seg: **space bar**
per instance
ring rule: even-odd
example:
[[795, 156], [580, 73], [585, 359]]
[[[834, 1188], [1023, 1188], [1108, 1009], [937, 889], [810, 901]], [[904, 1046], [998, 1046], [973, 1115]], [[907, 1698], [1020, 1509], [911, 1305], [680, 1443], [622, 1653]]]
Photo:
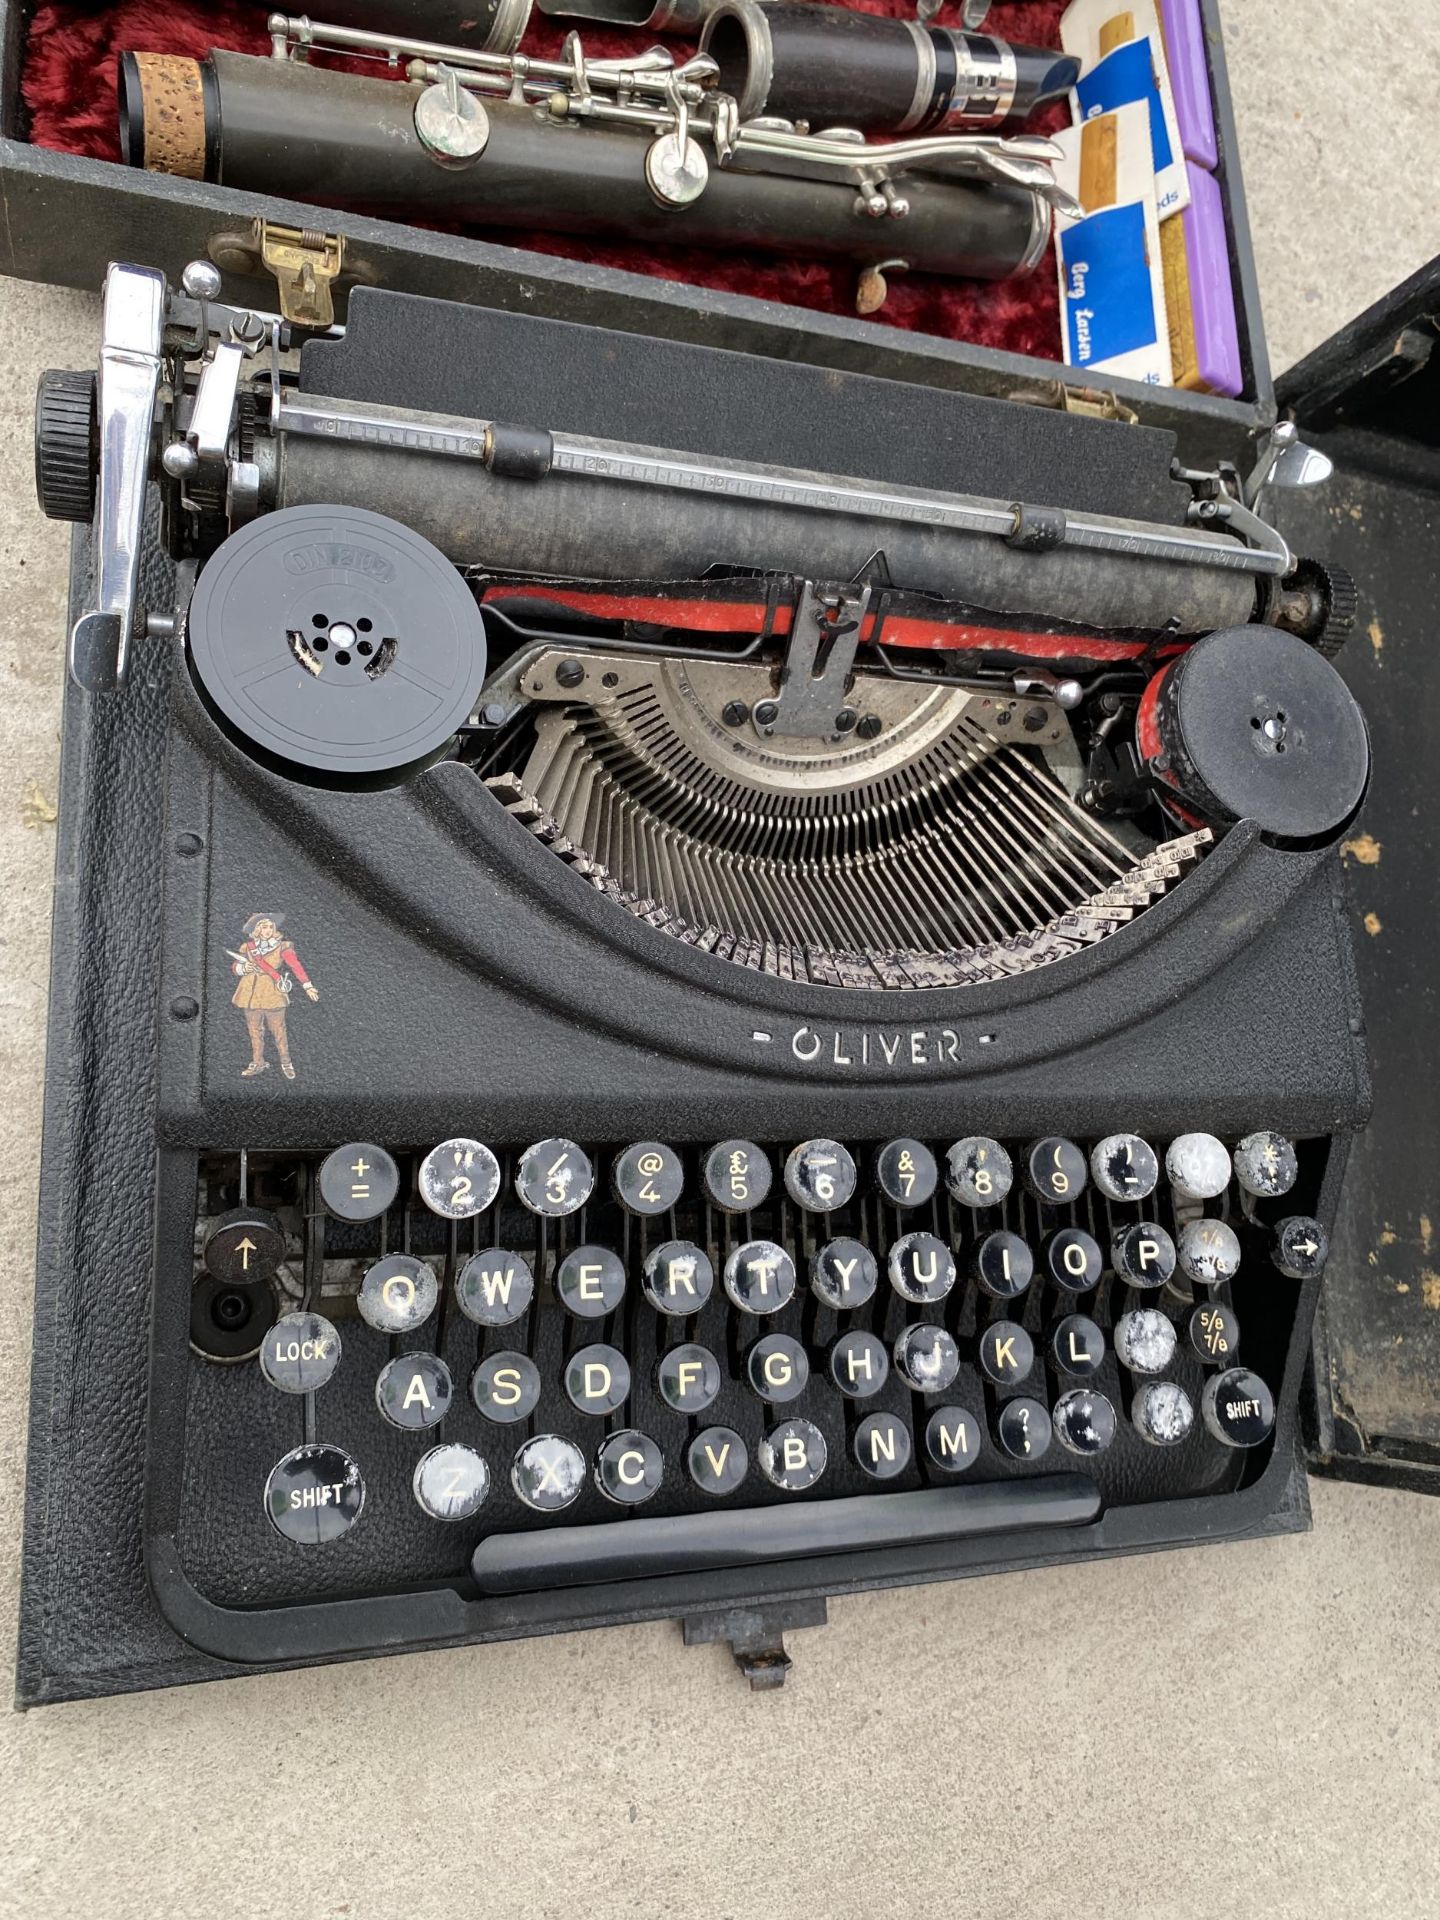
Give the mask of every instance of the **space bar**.
[[471, 1557], [474, 1578], [483, 1593], [500, 1594], [745, 1566], [777, 1560], [937, 1543], [1002, 1532], [1083, 1525], [1099, 1517], [1102, 1505], [1096, 1484], [1079, 1474], [1059, 1474], [1024, 1480], [746, 1509], [722, 1510], [488, 1536]]

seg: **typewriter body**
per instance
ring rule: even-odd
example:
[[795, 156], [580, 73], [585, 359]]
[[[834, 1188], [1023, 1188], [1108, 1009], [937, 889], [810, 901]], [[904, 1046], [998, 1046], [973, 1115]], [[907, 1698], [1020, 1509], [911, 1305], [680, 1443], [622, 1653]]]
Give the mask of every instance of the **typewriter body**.
[[[826, 1595], [1303, 1526], [1302, 1387], [1347, 1154], [1372, 1098], [1338, 845], [1370, 782], [1370, 735], [1329, 655], [1355, 619], [1354, 588], [1332, 552], [1298, 555], [1276, 529], [1303, 446], [1283, 430], [1249, 475], [1184, 468], [1171, 434], [646, 339], [360, 289], [345, 327], [300, 343], [272, 317], [225, 305], [217, 278], [111, 269], [98, 386], [56, 375], [42, 403], [40, 462], [49, 505], [95, 521], [77, 583], [60, 938], [85, 954], [54, 1010], [41, 1273], [63, 1264], [133, 1353], [149, 1328], [148, 1388], [116, 1444], [144, 1445], [144, 1577], [112, 1599], [140, 1684], [656, 1617], [731, 1643], [756, 1685], [784, 1679], [784, 1630], [823, 1619]], [[102, 1153], [128, 1169], [106, 1209], [72, 1204]], [[95, 1487], [69, 1552], [115, 1522]], [[66, 1569], [31, 1566], [31, 1606]]]

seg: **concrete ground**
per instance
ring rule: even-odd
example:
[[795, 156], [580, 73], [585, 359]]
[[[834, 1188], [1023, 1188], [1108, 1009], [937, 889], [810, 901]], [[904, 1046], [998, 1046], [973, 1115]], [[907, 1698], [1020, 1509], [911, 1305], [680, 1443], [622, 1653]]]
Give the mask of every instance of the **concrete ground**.
[[[1319, 1916], [1436, 1911], [1440, 1503], [1316, 1483], [1313, 1535], [844, 1601], [826, 1630], [793, 1637], [798, 1666], [782, 1695], [751, 1696], [721, 1650], [685, 1651], [669, 1626], [405, 1658], [0, 1717], [0, 1913], [303, 1920], [311, 1916], [750, 1916], [996, 1915]], [[1440, 189], [1432, 151], [1440, 7], [1379, 12], [1358, 28], [1347, 0], [1228, 0], [1227, 38], [1272, 355], [1281, 369], [1440, 250]], [[0, 1300], [0, 1614], [7, 1663], [16, 1608], [67, 538], [34, 510], [30, 477], [30, 401], [40, 367], [94, 363], [94, 300], [0, 281], [0, 710], [0, 868], [5, 896], [0, 974], [0, 1242], [8, 1256]]]

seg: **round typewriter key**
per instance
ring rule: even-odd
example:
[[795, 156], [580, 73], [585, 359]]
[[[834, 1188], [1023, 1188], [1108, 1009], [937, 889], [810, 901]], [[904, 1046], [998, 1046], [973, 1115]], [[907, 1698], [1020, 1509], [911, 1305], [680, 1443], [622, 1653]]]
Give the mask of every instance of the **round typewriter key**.
[[421, 1456], [412, 1475], [412, 1489], [418, 1505], [431, 1518], [447, 1522], [460, 1522], [474, 1517], [488, 1496], [490, 1482], [489, 1470], [483, 1458], [471, 1448], [457, 1443], [437, 1445]]
[[718, 1426], [703, 1430], [690, 1444], [686, 1457], [690, 1478], [700, 1491], [715, 1497], [723, 1497], [737, 1490], [745, 1478], [748, 1468], [748, 1453], [742, 1438], [731, 1428]]
[[376, 1381], [375, 1396], [380, 1413], [393, 1426], [407, 1430], [422, 1430], [438, 1424], [448, 1412], [453, 1390], [449, 1367], [436, 1354], [412, 1351], [397, 1357], [383, 1367]]
[[285, 1393], [302, 1394], [321, 1389], [332, 1377], [341, 1359], [341, 1338], [332, 1323], [318, 1313], [299, 1311], [283, 1314], [265, 1336], [259, 1357], [262, 1374], [270, 1385]]
[[1237, 1235], [1225, 1222], [1209, 1218], [1191, 1221], [1181, 1232], [1177, 1252], [1179, 1268], [1191, 1281], [1212, 1284], [1234, 1278], [1240, 1267], [1241, 1251]]
[[1013, 1385], [1026, 1378], [1031, 1370], [1034, 1358], [1033, 1344], [1028, 1333], [1016, 1323], [999, 1321], [984, 1329], [979, 1339], [979, 1356], [982, 1369], [990, 1379], [1000, 1385]]
[[699, 1344], [685, 1343], [669, 1349], [657, 1359], [657, 1385], [662, 1398], [674, 1411], [687, 1415], [696, 1415], [708, 1408], [719, 1394], [723, 1377], [719, 1362], [710, 1350]]
[[971, 1136], [957, 1141], [948, 1150], [946, 1157], [946, 1184], [951, 1195], [959, 1203], [976, 1209], [1000, 1205], [1007, 1196], [1013, 1181], [1013, 1167], [1009, 1154], [999, 1142], [985, 1136]]
[[718, 1143], [705, 1157], [702, 1179], [705, 1192], [712, 1204], [728, 1213], [743, 1213], [763, 1204], [771, 1189], [773, 1173], [769, 1158], [760, 1147], [749, 1141], [733, 1139]]
[[805, 1212], [824, 1213], [845, 1206], [854, 1194], [857, 1182], [855, 1162], [847, 1149], [840, 1143], [829, 1139], [813, 1139], [800, 1144], [788, 1156], [784, 1169], [784, 1184], [793, 1202]]
[[1214, 1437], [1229, 1447], [1243, 1449], [1259, 1445], [1272, 1433], [1275, 1422], [1275, 1408], [1272, 1393], [1262, 1378], [1249, 1368], [1234, 1368], [1208, 1379], [1202, 1397], [1201, 1409], [1205, 1426]]
[[782, 1309], [793, 1296], [796, 1285], [796, 1270], [790, 1256], [773, 1241], [759, 1240], [744, 1243], [733, 1251], [727, 1260], [724, 1271], [724, 1288], [731, 1301], [740, 1311], [757, 1316], [769, 1315]]
[[950, 1388], [958, 1374], [960, 1359], [957, 1343], [945, 1328], [932, 1325], [913, 1325], [902, 1330], [895, 1343], [894, 1359], [897, 1370], [916, 1392], [940, 1392]]
[[936, 1191], [938, 1172], [934, 1156], [921, 1141], [900, 1137], [879, 1148], [875, 1164], [875, 1182], [881, 1193], [896, 1208], [906, 1208], [926, 1204]]
[[879, 1392], [887, 1379], [890, 1368], [889, 1355], [881, 1342], [869, 1332], [854, 1330], [841, 1335], [830, 1348], [827, 1361], [830, 1378], [836, 1388], [849, 1399], [868, 1398]]
[[614, 1251], [594, 1245], [585, 1245], [571, 1251], [561, 1262], [556, 1275], [556, 1289], [562, 1305], [574, 1316], [584, 1319], [601, 1319], [615, 1311], [623, 1299], [626, 1286], [624, 1267]]
[[946, 1472], [960, 1472], [971, 1466], [980, 1452], [981, 1434], [979, 1424], [969, 1412], [959, 1407], [947, 1406], [935, 1409], [926, 1424], [925, 1443], [927, 1455], [935, 1466]]
[[642, 1266], [642, 1289], [651, 1306], [662, 1315], [684, 1318], [697, 1313], [710, 1299], [714, 1284], [714, 1271], [708, 1256], [699, 1246], [684, 1240], [670, 1240], [651, 1250]]
[[1188, 1329], [1191, 1346], [1201, 1360], [1209, 1364], [1225, 1365], [1232, 1363], [1239, 1344], [1239, 1323], [1234, 1311], [1230, 1307], [1211, 1302], [1197, 1305], [1189, 1316]]
[[1328, 1237], [1319, 1222], [1312, 1218], [1303, 1216], [1291, 1216], [1279, 1222], [1275, 1229], [1272, 1262], [1281, 1273], [1290, 1279], [1303, 1280], [1318, 1278], [1323, 1272], [1328, 1254]]
[[1070, 1292], [1084, 1292], [1097, 1285], [1103, 1270], [1104, 1262], [1099, 1245], [1089, 1233], [1077, 1228], [1064, 1228], [1050, 1235], [1045, 1242], [1044, 1255], [1047, 1272], [1057, 1286]]
[[357, 1298], [359, 1312], [367, 1324], [383, 1332], [399, 1334], [416, 1331], [427, 1320], [434, 1309], [438, 1298], [438, 1285], [434, 1271], [424, 1262], [408, 1254], [391, 1254], [370, 1265], [364, 1276]]
[[284, 1233], [276, 1216], [261, 1209], [244, 1207], [232, 1210], [216, 1218], [206, 1236], [203, 1256], [206, 1269], [220, 1279], [246, 1283], [269, 1278], [284, 1259], [286, 1250]]
[[1171, 1446], [1183, 1441], [1193, 1425], [1194, 1409], [1188, 1394], [1173, 1381], [1153, 1380], [1141, 1384], [1135, 1392], [1131, 1406], [1131, 1420], [1136, 1431], [1147, 1443], [1158, 1446]]
[[1292, 1189], [1299, 1173], [1295, 1147], [1288, 1138], [1274, 1131], [1262, 1130], [1246, 1135], [1235, 1147], [1233, 1158], [1237, 1182], [1245, 1192], [1260, 1198], [1280, 1198]]
[[763, 1474], [777, 1488], [790, 1492], [804, 1492], [814, 1485], [824, 1472], [829, 1454], [823, 1434], [812, 1422], [796, 1416], [780, 1423], [762, 1438], [757, 1447], [757, 1460]]
[[641, 1142], [627, 1147], [616, 1157], [612, 1170], [612, 1181], [617, 1199], [630, 1213], [643, 1217], [653, 1217], [669, 1211], [678, 1202], [684, 1186], [684, 1169], [680, 1157], [672, 1148], [657, 1142]]
[[997, 1230], [985, 1236], [975, 1249], [972, 1263], [976, 1279], [983, 1290], [994, 1298], [1008, 1300], [1020, 1296], [1031, 1283], [1034, 1268], [1033, 1255], [1025, 1241], [1009, 1230]]
[[266, 1511], [277, 1531], [294, 1543], [304, 1545], [327, 1544], [345, 1535], [362, 1513], [366, 1489], [358, 1466], [347, 1452], [331, 1444], [307, 1444], [290, 1451], [276, 1464], [267, 1478], [264, 1495]]
[[1109, 1136], [1097, 1143], [1090, 1154], [1090, 1171], [1096, 1187], [1108, 1199], [1119, 1202], [1139, 1202], [1154, 1192], [1159, 1176], [1159, 1163], [1154, 1150], [1138, 1134], [1122, 1133]]
[[1170, 1319], [1156, 1308], [1145, 1308], [1123, 1313], [1116, 1321], [1112, 1335], [1116, 1356], [1127, 1369], [1140, 1375], [1156, 1375], [1164, 1371], [1174, 1357], [1177, 1343], [1176, 1329]]
[[1071, 1140], [1050, 1136], [1032, 1143], [1026, 1150], [1025, 1169], [1027, 1185], [1041, 1202], [1048, 1205], [1068, 1204], [1076, 1200], [1086, 1185], [1088, 1169], [1085, 1156]]
[[999, 1445], [1012, 1458], [1023, 1461], [1039, 1459], [1048, 1450], [1052, 1435], [1049, 1411], [1037, 1400], [1022, 1396], [1005, 1402], [1000, 1408], [996, 1420], [996, 1434]]
[[418, 1178], [420, 1196], [430, 1210], [448, 1220], [468, 1219], [485, 1211], [495, 1202], [500, 1186], [500, 1170], [495, 1155], [482, 1142], [462, 1137], [445, 1141], [430, 1151], [421, 1162]]
[[911, 1453], [911, 1440], [906, 1427], [895, 1415], [879, 1410], [865, 1417], [857, 1427], [852, 1444], [856, 1464], [870, 1477], [880, 1480], [892, 1479], [902, 1473], [909, 1464]]
[[573, 1442], [555, 1434], [541, 1434], [523, 1443], [514, 1456], [510, 1478], [515, 1492], [525, 1505], [540, 1513], [552, 1513], [568, 1507], [581, 1494], [586, 1476], [586, 1465], [583, 1454]]
[[532, 1212], [543, 1217], [565, 1217], [577, 1211], [589, 1200], [594, 1184], [594, 1171], [588, 1156], [573, 1141], [551, 1137], [534, 1144], [522, 1154], [515, 1176], [515, 1190], [522, 1204]]
[[1118, 1426], [1114, 1406], [1105, 1395], [1087, 1388], [1075, 1388], [1062, 1393], [1056, 1401], [1051, 1417], [1055, 1439], [1069, 1452], [1086, 1457], [1099, 1455], [1113, 1443]]
[[353, 1222], [368, 1222], [384, 1214], [395, 1200], [399, 1186], [399, 1172], [394, 1159], [382, 1148], [371, 1143], [350, 1143], [335, 1150], [323, 1161], [318, 1178], [321, 1198], [328, 1211], [337, 1218]]
[[888, 1257], [888, 1273], [892, 1287], [904, 1299], [915, 1304], [929, 1305], [938, 1302], [949, 1293], [956, 1280], [956, 1261], [945, 1243], [932, 1234], [918, 1231], [902, 1236], [891, 1248]]
[[511, 1324], [522, 1317], [531, 1305], [534, 1294], [534, 1278], [528, 1263], [521, 1255], [503, 1248], [490, 1248], [472, 1256], [461, 1270], [456, 1283], [457, 1298], [462, 1311], [469, 1320], [480, 1326], [502, 1326]]
[[190, 1316], [190, 1343], [193, 1349], [208, 1359], [224, 1362], [247, 1360], [260, 1354], [264, 1337], [277, 1318], [278, 1306], [274, 1287], [268, 1279], [245, 1283], [221, 1280], [209, 1272], [200, 1273], [192, 1286]]
[[846, 1311], [865, 1305], [874, 1295], [878, 1280], [878, 1264], [873, 1253], [861, 1242], [847, 1237], [825, 1242], [814, 1254], [811, 1265], [811, 1291], [821, 1303], [836, 1311]]
[[1103, 1331], [1094, 1320], [1082, 1314], [1069, 1314], [1058, 1322], [1051, 1335], [1051, 1347], [1055, 1362], [1061, 1371], [1077, 1377], [1088, 1377], [1097, 1372], [1103, 1360], [1105, 1348]]
[[1168, 1232], [1155, 1222], [1143, 1221], [1122, 1227], [1114, 1233], [1111, 1246], [1112, 1261], [1116, 1274], [1131, 1286], [1146, 1288], [1163, 1286], [1173, 1276], [1176, 1263], [1176, 1248]]
[[1167, 1176], [1179, 1197], [1200, 1201], [1212, 1199], [1224, 1193], [1229, 1184], [1232, 1168], [1229, 1154], [1221, 1141], [1211, 1134], [1197, 1132], [1180, 1135], [1169, 1146], [1165, 1159]]
[[772, 1333], [761, 1338], [750, 1347], [746, 1356], [747, 1377], [754, 1392], [769, 1404], [785, 1404], [799, 1397], [808, 1382], [809, 1362], [805, 1351], [795, 1339], [783, 1333]]
[[660, 1449], [652, 1439], [635, 1429], [626, 1429], [607, 1436], [597, 1451], [594, 1477], [597, 1488], [608, 1499], [618, 1504], [632, 1506], [642, 1504], [657, 1492], [663, 1480], [663, 1461]]
[[630, 1368], [625, 1356], [612, 1346], [599, 1343], [583, 1347], [567, 1360], [564, 1370], [564, 1387], [567, 1396], [578, 1412], [604, 1416], [617, 1410], [628, 1396], [630, 1387]]
[[516, 1351], [500, 1351], [481, 1360], [472, 1371], [470, 1386], [472, 1400], [480, 1413], [494, 1424], [513, 1424], [527, 1419], [538, 1404], [541, 1394], [541, 1379], [535, 1364], [525, 1355]]

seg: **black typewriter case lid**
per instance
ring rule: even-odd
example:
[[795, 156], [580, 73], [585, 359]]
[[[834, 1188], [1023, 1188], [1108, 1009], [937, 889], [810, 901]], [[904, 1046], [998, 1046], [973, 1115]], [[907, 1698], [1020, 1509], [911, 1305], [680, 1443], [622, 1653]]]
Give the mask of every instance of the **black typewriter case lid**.
[[1440, 576], [1440, 266], [1437, 259], [1313, 352], [1278, 382], [1279, 407], [1336, 466], [1327, 486], [1283, 495], [1281, 530], [1295, 543], [1323, 539], [1326, 558], [1352, 571], [1364, 595], [1353, 635], [1336, 662], [1368, 717], [1375, 767], [1365, 803], [1341, 848], [1351, 900], [1357, 968], [1377, 1098], [1371, 1122], [1353, 1142], [1316, 1326], [1306, 1433], [1312, 1470], [1343, 1478], [1440, 1493], [1440, 974], [1435, 957], [1440, 950], [1440, 660], [1435, 651], [1435, 589]]

